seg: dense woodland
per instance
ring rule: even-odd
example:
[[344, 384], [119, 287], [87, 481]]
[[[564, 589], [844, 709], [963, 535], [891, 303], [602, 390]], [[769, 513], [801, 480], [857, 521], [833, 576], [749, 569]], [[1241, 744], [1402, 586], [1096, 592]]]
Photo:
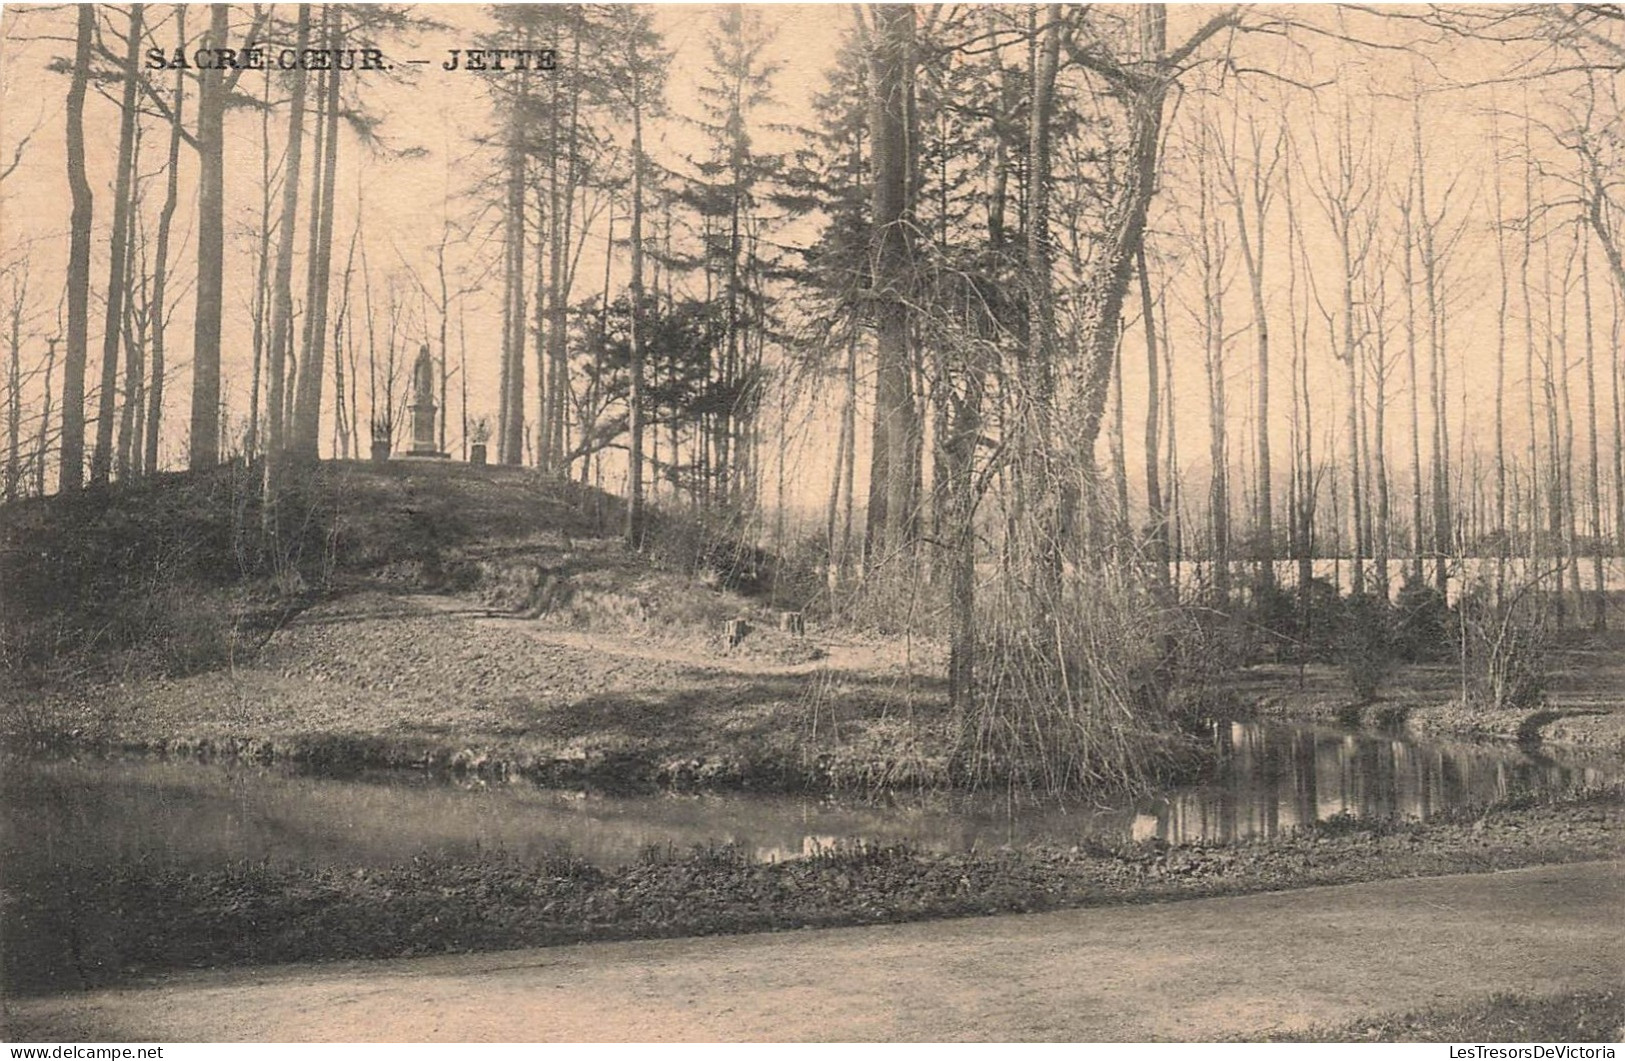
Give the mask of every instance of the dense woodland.
[[[300, 461], [363, 458], [374, 443], [404, 444], [414, 360], [427, 348], [436, 372], [439, 446], [623, 494], [629, 545], [645, 545], [651, 507], [683, 511], [813, 570], [825, 605], [887, 628], [926, 627], [949, 640], [951, 702], [990, 763], [1028, 739], [1083, 751], [1043, 760], [1052, 773], [1137, 772], [1161, 754], [1143, 735], [1196, 653], [1297, 654], [1409, 621], [1413, 644], [1478, 624], [1492, 657], [1506, 648], [1514, 604], [1539, 598], [1542, 623], [1605, 626], [1625, 547], [1622, 116], [1625, 16], [1617, 5], [1349, 7], [954, 5], [666, 10], [627, 6], [198, 5], [7, 6], [3, 156], [3, 497], [10, 500], [242, 460], [271, 501]], [[451, 90], [441, 71], [151, 69], [147, 57], [256, 43], [277, 49], [551, 48], [556, 69], [455, 74], [468, 108], [416, 121], [399, 101]], [[784, 77], [811, 50], [820, 68], [816, 84]], [[785, 40], [816, 21], [823, 40]]]

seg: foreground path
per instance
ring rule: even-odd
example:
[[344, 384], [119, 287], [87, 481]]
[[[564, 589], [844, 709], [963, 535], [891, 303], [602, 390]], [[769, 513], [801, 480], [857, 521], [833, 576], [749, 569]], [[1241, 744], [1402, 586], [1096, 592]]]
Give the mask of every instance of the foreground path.
[[484, 1040], [1077, 1040], [1204, 1039], [1269, 1031], [1470, 999], [1503, 990], [1539, 993], [1617, 988], [1625, 977], [1625, 862], [1595, 862], [1485, 874], [1381, 882], [1241, 897], [905, 925], [718, 938], [600, 944], [491, 954], [188, 974], [149, 987], [9, 1002], [7, 1037], [28, 1040], [213, 1041]]

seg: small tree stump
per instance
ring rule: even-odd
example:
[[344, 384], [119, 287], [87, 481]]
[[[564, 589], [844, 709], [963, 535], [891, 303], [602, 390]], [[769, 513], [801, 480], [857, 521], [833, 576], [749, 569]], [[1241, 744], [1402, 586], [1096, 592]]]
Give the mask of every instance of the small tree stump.
[[796, 611], [778, 612], [778, 629], [793, 636], [800, 637], [805, 635], [805, 626], [803, 613]]
[[725, 631], [726, 641], [729, 648], [737, 647], [749, 633], [749, 627], [745, 620], [737, 618], [728, 620], [725, 624]]

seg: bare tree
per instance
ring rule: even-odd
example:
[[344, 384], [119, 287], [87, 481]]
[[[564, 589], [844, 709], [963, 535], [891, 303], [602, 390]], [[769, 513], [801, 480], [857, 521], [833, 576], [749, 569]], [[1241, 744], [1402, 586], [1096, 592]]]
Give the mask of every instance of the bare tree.
[[[173, 221], [178, 204], [179, 184], [179, 155], [185, 103], [184, 71], [177, 68], [172, 93], [170, 132], [167, 150], [165, 196], [160, 212], [154, 254], [152, 297], [152, 351], [143, 466], [150, 472], [158, 468], [167, 364], [167, 348], [169, 253]], [[186, 39], [186, 8], [178, 5], [175, 11], [177, 46], [183, 46]]]
[[[526, 153], [529, 119], [529, 73], [521, 72], [513, 81], [513, 96], [508, 102], [505, 154], [504, 268], [503, 343], [497, 434], [498, 460], [506, 465], [523, 463], [523, 421], [525, 321]], [[532, 38], [529, 23], [522, 28], [527, 42]]]
[[1584, 362], [1586, 389], [1587, 442], [1587, 497], [1589, 513], [1588, 548], [1592, 558], [1594, 593], [1593, 629], [1603, 630], [1607, 623], [1607, 604], [1606, 581], [1603, 558], [1604, 548], [1596, 369], [1597, 355], [1595, 345], [1589, 242], [1582, 232], [1582, 271], [1581, 276], [1584, 331]]
[[[319, 455], [320, 418], [325, 367], [327, 323], [333, 236], [334, 196], [338, 154], [340, 72], [335, 63], [322, 72], [318, 84], [319, 100], [316, 119], [315, 167], [313, 172], [306, 305], [302, 346], [289, 448], [297, 457], [314, 461]], [[335, 51], [344, 40], [343, 5], [324, 4], [322, 39], [325, 47]]]
[[[220, 356], [224, 282], [225, 144], [224, 117], [229, 95], [242, 70], [235, 71], [228, 77], [218, 66], [199, 71], [198, 112], [194, 145], [199, 156], [198, 197], [197, 276], [193, 336], [193, 379], [190, 416], [189, 468], [209, 468], [219, 462], [220, 408], [221, 391]], [[229, 45], [229, 4], [211, 4], [207, 46], [221, 49]], [[306, 31], [296, 45], [302, 51], [309, 39]], [[295, 75], [302, 100], [303, 72]], [[308, 10], [301, 16], [301, 26], [308, 28]], [[280, 429], [275, 438], [280, 447]]]
[[[292, 274], [304, 133], [307, 76], [302, 68], [293, 71], [288, 134], [288, 146], [283, 185], [278, 249], [272, 286], [272, 311], [267, 363], [266, 448], [264, 471], [264, 490], [268, 500], [275, 497], [279, 488], [280, 464], [287, 442], [286, 387], [293, 332]], [[300, 4], [294, 46], [302, 53], [310, 42], [310, 4]], [[194, 392], [194, 432], [196, 428], [197, 399]]]
[[1317, 138], [1316, 196], [1333, 235], [1340, 268], [1336, 280], [1339, 298], [1333, 309], [1321, 304], [1320, 310], [1328, 330], [1328, 340], [1343, 367], [1347, 444], [1351, 591], [1358, 596], [1364, 594], [1368, 550], [1365, 535], [1365, 476], [1361, 456], [1362, 407], [1359, 383], [1363, 331], [1357, 331], [1359, 316], [1355, 293], [1366, 266], [1376, 222], [1372, 202], [1376, 182], [1370, 172], [1370, 144], [1368, 136], [1356, 141], [1352, 115], [1346, 103], [1335, 133], [1329, 169]]
[[1510, 557], [1511, 537], [1508, 527], [1508, 473], [1505, 437], [1506, 396], [1507, 320], [1510, 296], [1510, 282], [1506, 244], [1506, 218], [1503, 200], [1501, 144], [1497, 113], [1492, 104], [1491, 142], [1493, 154], [1492, 184], [1494, 216], [1492, 222], [1495, 243], [1499, 302], [1496, 324], [1494, 419], [1495, 523], [1497, 566], [1497, 596], [1505, 596], [1506, 560]]
[[628, 472], [625, 538], [634, 548], [642, 548], [645, 525], [644, 498], [644, 406], [645, 402], [644, 297], [644, 212], [645, 176], [648, 163], [644, 147], [644, 119], [651, 104], [650, 91], [661, 68], [649, 28], [640, 16], [626, 15], [624, 42], [627, 52], [623, 93], [632, 118], [630, 217], [629, 245], [631, 254], [630, 303], [630, 361], [628, 367]]
[[23, 384], [22, 363], [23, 325], [27, 307], [29, 272], [29, 263], [26, 257], [10, 267], [10, 290], [6, 308], [8, 351], [5, 374], [6, 451], [3, 472], [0, 476], [0, 500], [13, 501], [18, 497], [22, 482], [21, 445], [21, 427], [23, 415], [22, 388]]
[[1139, 275], [1142, 319], [1146, 340], [1147, 399], [1144, 438], [1147, 520], [1146, 534], [1152, 559], [1165, 586], [1171, 582], [1168, 526], [1159, 467], [1161, 460], [1161, 384], [1159, 380], [1159, 352], [1156, 322], [1156, 302], [1153, 297], [1146, 252], [1143, 245], [1137, 250], [1137, 271]]
[[93, 197], [86, 173], [83, 116], [95, 25], [95, 8], [89, 4], [78, 6], [75, 54], [67, 102], [66, 167], [72, 202], [67, 283], [67, 335], [64, 370], [62, 427], [60, 449], [60, 490], [76, 490], [83, 484], [85, 431], [84, 412], [90, 280], [90, 248], [93, 219]]
[[130, 9], [127, 45], [122, 67], [123, 86], [110, 244], [109, 277], [105, 300], [101, 373], [96, 438], [91, 460], [91, 481], [103, 485], [110, 480], [112, 471], [120, 339], [123, 331], [123, 310], [126, 293], [137, 114], [135, 103], [140, 78], [140, 49], [144, 21], [144, 4], [133, 4]]
[[1141, 5], [1128, 16], [1131, 30], [1115, 43], [1109, 36], [1095, 32], [1089, 23], [1090, 9], [1076, 9], [1077, 22], [1061, 37], [1070, 60], [1109, 87], [1126, 114], [1123, 176], [1107, 209], [1107, 222], [1089, 269], [1077, 285], [1081, 324], [1078, 340], [1082, 354], [1085, 382], [1077, 414], [1078, 451], [1092, 453], [1105, 409], [1122, 308], [1138, 247], [1144, 238], [1148, 208], [1155, 193], [1161, 159], [1163, 111], [1169, 92], [1208, 43], [1241, 23], [1241, 8], [1222, 7], [1206, 18], [1179, 45], [1170, 47], [1167, 38], [1167, 10], [1157, 5]]
[[1449, 254], [1460, 234], [1460, 227], [1452, 234], [1447, 227], [1455, 185], [1453, 180], [1437, 201], [1437, 213], [1431, 209], [1427, 180], [1427, 163], [1423, 147], [1420, 103], [1413, 107], [1413, 145], [1417, 248], [1428, 325], [1427, 334], [1429, 401], [1432, 426], [1430, 469], [1435, 590], [1442, 596], [1447, 593], [1449, 575], [1446, 560], [1454, 550], [1453, 520], [1449, 474], [1450, 453], [1448, 417], [1447, 305], [1444, 290], [1444, 270]]
[[[1212, 564], [1211, 584], [1216, 605], [1222, 609], [1228, 606], [1231, 590], [1231, 516], [1226, 353], [1228, 336], [1225, 331], [1224, 299], [1228, 288], [1226, 273], [1231, 238], [1217, 212], [1216, 191], [1204, 165], [1199, 176], [1195, 242], [1201, 273], [1201, 298], [1199, 314], [1208, 398], [1210, 483], [1208, 507], [1210, 556]], [[1199, 133], [1198, 158], [1205, 159], [1213, 155], [1213, 129], [1205, 122]]]
[[[1271, 139], [1262, 132], [1256, 118], [1250, 111], [1246, 123], [1247, 143], [1240, 143], [1240, 118], [1234, 122], [1227, 142], [1217, 151], [1221, 184], [1234, 212], [1237, 236], [1249, 285], [1256, 350], [1254, 382], [1256, 402], [1255, 447], [1257, 498], [1253, 523], [1260, 558], [1259, 576], [1262, 585], [1270, 586], [1274, 579], [1273, 471], [1270, 448], [1270, 331], [1265, 296], [1266, 253], [1269, 213], [1276, 190], [1276, 178], [1284, 160], [1285, 131], [1282, 125]], [[1245, 151], [1248, 178], [1243, 181], [1237, 159]]]

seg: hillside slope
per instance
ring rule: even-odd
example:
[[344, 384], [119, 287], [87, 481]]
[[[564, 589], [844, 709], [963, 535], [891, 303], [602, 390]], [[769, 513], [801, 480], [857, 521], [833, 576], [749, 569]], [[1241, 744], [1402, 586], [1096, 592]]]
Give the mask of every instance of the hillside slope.
[[551, 480], [525, 469], [432, 462], [325, 462], [294, 477], [273, 521], [259, 504], [256, 476], [237, 464], [205, 474], [179, 473], [69, 496], [33, 500], [0, 508], [0, 667], [9, 679], [39, 683], [96, 671], [183, 673], [211, 668], [226, 649], [209, 631], [251, 641], [323, 596], [366, 585], [478, 594], [489, 603], [537, 614], [568, 614], [577, 625], [590, 625], [614, 614], [639, 624], [658, 623], [675, 601], [683, 614], [664, 618], [706, 625], [739, 614], [765, 618], [769, 569], [766, 557], [682, 518], [657, 518], [643, 551], [627, 550], [618, 538], [623, 512], [619, 499], [580, 484]]
[[[778, 631], [769, 559], [681, 517], [658, 516], [641, 553], [619, 540], [619, 500], [588, 488], [546, 480], [527, 470], [413, 462], [381, 466], [334, 462], [308, 470], [283, 501], [281, 537], [267, 548], [250, 479], [230, 468], [208, 476], [173, 476], [96, 496], [46, 500], [0, 513], [0, 569], [6, 678], [0, 685], [5, 743], [15, 748], [58, 746], [292, 760], [333, 765], [414, 765], [564, 781], [824, 785], [850, 761], [867, 780], [934, 780], [946, 765], [918, 750], [919, 729], [899, 726], [887, 713], [902, 706], [929, 730], [940, 703], [939, 658], [904, 645], [870, 644], [825, 629], [808, 638]], [[727, 620], [744, 619], [751, 633], [735, 646], [723, 637]]]

